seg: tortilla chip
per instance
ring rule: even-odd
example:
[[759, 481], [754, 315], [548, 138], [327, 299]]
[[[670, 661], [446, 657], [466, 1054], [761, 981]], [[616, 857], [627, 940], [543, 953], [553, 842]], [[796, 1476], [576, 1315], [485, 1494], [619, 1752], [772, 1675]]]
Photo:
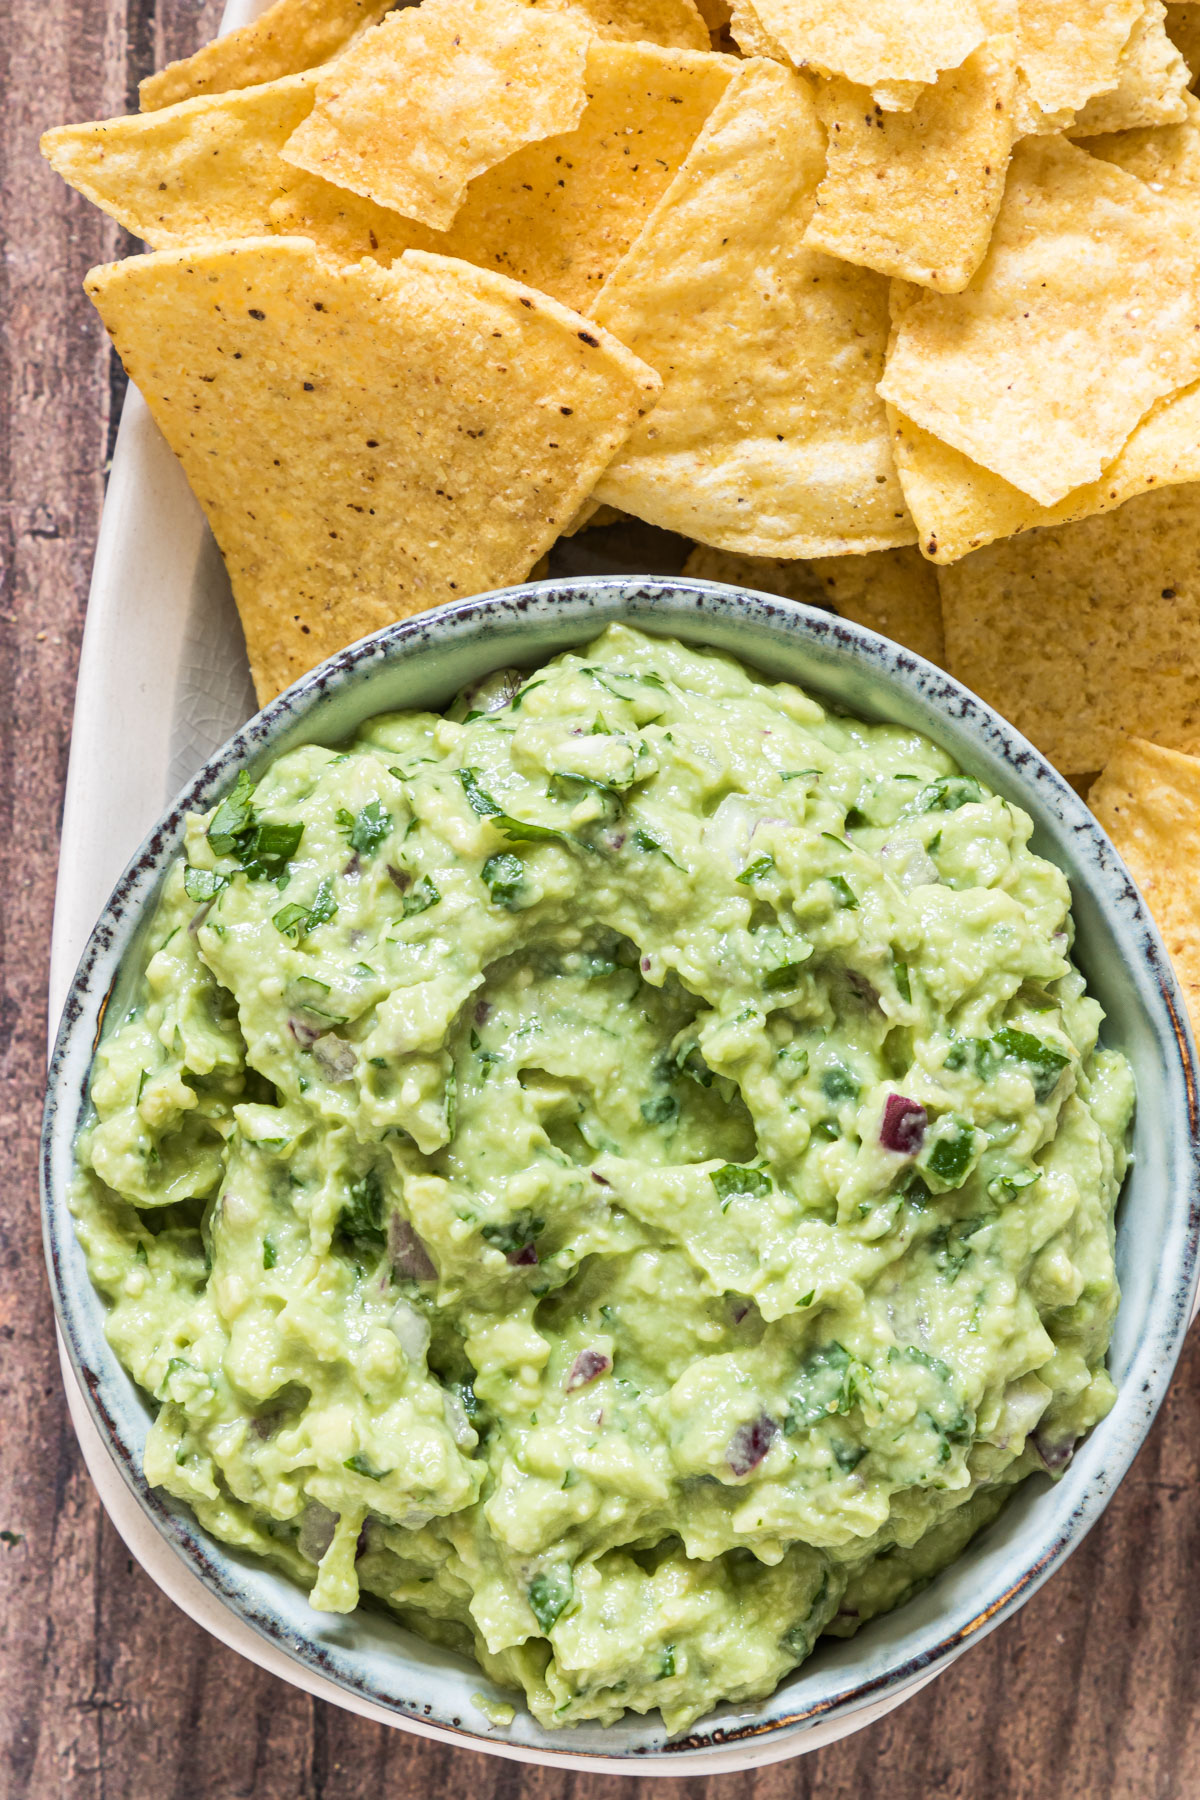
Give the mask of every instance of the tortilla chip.
[[593, 42], [588, 57], [588, 104], [575, 131], [527, 146], [473, 183], [449, 233], [439, 233], [285, 163], [278, 153], [312, 103], [317, 74], [311, 73], [252, 90], [190, 101], [160, 113], [63, 128], [46, 134], [42, 147], [58, 171], [135, 234], [159, 249], [276, 233], [307, 236], [347, 262], [369, 256], [386, 263], [413, 247], [498, 268], [572, 306], [584, 307], [637, 235], [738, 67], [730, 58], [709, 53], [669, 52], [649, 46]]
[[1165, 27], [1166, 9], [1161, 0], [1148, 0], [1119, 59], [1117, 87], [1092, 99], [1081, 111], [1069, 131], [1073, 138], [1087, 138], [1100, 134], [1181, 122], [1187, 117], [1184, 101], [1190, 77], [1185, 61], [1169, 37]]
[[255, 21], [208, 44], [192, 56], [171, 64], [140, 82], [139, 99], [142, 112], [157, 110], [199, 94], [215, 94], [267, 83], [323, 64], [343, 50], [360, 32], [370, 27], [386, 13], [394, 0], [277, 0]]
[[1149, 733], [1174, 749], [1200, 747], [1200, 486], [1196, 483], [1138, 495], [1116, 511], [998, 542], [939, 572], [949, 670], [1003, 713], [1063, 771], [1080, 772], [1103, 766], [1122, 737]]
[[[56, 172], [135, 235], [159, 249], [263, 234], [271, 229], [271, 206], [297, 182], [296, 172], [280, 160], [279, 150], [311, 108], [319, 75], [312, 70], [258, 87], [190, 99], [165, 109], [90, 123], [61, 126], [42, 135], [41, 150]], [[375, 208], [375, 212], [404, 230], [404, 222]], [[407, 232], [394, 253], [407, 248]]]
[[545, 12], [508, 0], [427, 0], [393, 13], [336, 61], [320, 80], [312, 110], [283, 147], [283, 160], [441, 231], [450, 225], [465, 196], [468, 183], [526, 144], [574, 130], [586, 106], [586, 69], [590, 32], [568, 12]]
[[987, 258], [967, 289], [957, 296], [921, 292], [901, 318], [879, 391], [897, 411], [1048, 507], [1100, 476], [1155, 401], [1200, 377], [1200, 219], [1183, 198], [1153, 195], [1141, 181], [1059, 139], [1033, 138], [1017, 145]]
[[879, 276], [804, 248], [803, 240], [824, 162], [823, 136], [805, 80], [772, 61], [744, 62], [636, 244], [610, 277], [593, 308], [594, 315], [665, 377], [654, 431], [639, 429], [597, 485], [597, 497], [651, 523], [726, 549], [788, 557], [885, 548], [914, 539], [890, 456], [886, 419], [873, 389], [881, 371], [887, 331], [886, 285]]
[[940, 598], [935, 572], [914, 548], [900, 548], [861, 555], [782, 561], [778, 559], [737, 555], [699, 545], [684, 563], [683, 575], [765, 592], [826, 609], [889, 638], [937, 664], [945, 660]]
[[244, 627], [257, 691], [263, 701], [342, 646], [400, 617], [522, 579], [594, 488], [595, 478], [658, 391], [658, 378], [613, 338], [556, 303], [498, 275], [446, 258], [410, 251], [389, 271], [371, 263], [335, 266], [306, 239], [260, 239], [188, 252], [161, 252], [92, 271], [86, 285], [129, 371], [182, 464], [225, 558]]
[[1022, 122], [1025, 129], [1037, 129], [1036, 115], [1044, 115], [1042, 129], [1061, 129], [1094, 96], [1117, 87], [1119, 59], [1143, 10], [1144, 0], [1061, 0], [1019, 0], [1020, 67], [1025, 82], [1028, 105], [1033, 117]]
[[711, 50], [710, 29], [701, 9], [691, 0], [526, 0], [527, 4], [549, 11], [566, 11], [581, 19], [603, 38], [613, 41], [650, 43], [667, 49]]
[[1200, 188], [1200, 100], [1188, 93], [1184, 98], [1185, 117], [1181, 123], [1088, 138], [1086, 146], [1088, 152], [1123, 169], [1151, 185], [1155, 191]]
[[825, 76], [839, 75], [860, 86], [874, 88], [877, 84], [933, 82], [943, 69], [958, 67], [987, 35], [973, 0], [858, 0], [851, 6], [844, 0], [753, 0], [752, 11], [769, 37], [778, 43], [796, 68], [809, 68]]
[[1121, 743], [1088, 796], [1092, 811], [1108, 833], [1141, 890], [1164, 941], [1181, 988], [1194, 1032], [1200, 1036], [1200, 865], [1200, 759], [1133, 736]]
[[1134, 496], [1149, 490], [1200, 481], [1200, 381], [1158, 403], [1139, 424], [1099, 480], [1076, 489], [1048, 509], [889, 408], [895, 459], [905, 497], [918, 531], [921, 550], [931, 561], [946, 565], [995, 540], [1045, 526], [1071, 523], [1116, 508]]
[[837, 79], [823, 85], [816, 102], [828, 135], [828, 162], [805, 239], [808, 247], [951, 294], [965, 287], [984, 258], [1001, 200], [1014, 138], [1016, 36], [1007, 34], [989, 38], [960, 68], [942, 74], [910, 112], [888, 114], [873, 104], [868, 90]]
[[790, 60], [779, 44], [765, 29], [749, 0], [731, 0], [730, 35], [743, 57], [767, 57], [791, 66]]
[[1171, 3], [1167, 5], [1166, 29], [1169, 36], [1181, 53], [1192, 76], [1200, 72], [1200, 5], [1193, 0], [1182, 0], [1182, 4]]

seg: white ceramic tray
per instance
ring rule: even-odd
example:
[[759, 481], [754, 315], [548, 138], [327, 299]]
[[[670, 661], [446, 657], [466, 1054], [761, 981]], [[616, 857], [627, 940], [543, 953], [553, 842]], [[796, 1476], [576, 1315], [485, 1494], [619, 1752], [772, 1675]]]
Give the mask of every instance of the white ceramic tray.
[[[65, 804], [50, 975], [50, 1018], [52, 1033], [92, 925], [129, 858], [176, 793], [220, 744], [256, 710], [242, 636], [219, 555], [183, 476], [137, 392], [130, 390], [123, 413], [95, 561], [81, 661]], [[61, 1359], [69, 1408], [90, 1474], [120, 1536], [148, 1574], [189, 1616], [228, 1646], [297, 1686], [367, 1717], [460, 1746], [464, 1738], [396, 1714], [357, 1696], [293, 1660], [221, 1604], [144, 1515], [108, 1453], [64, 1354]], [[812, 1725], [806, 1732], [630, 1765], [562, 1751], [529, 1753], [497, 1736], [470, 1741], [497, 1754], [597, 1772], [670, 1775], [711, 1774], [773, 1761], [819, 1747], [866, 1725], [918, 1691], [932, 1676], [922, 1673], [885, 1699]], [[254, 0], [231, 0], [225, 25], [241, 24], [263, 8]], [[580, 540], [581, 573], [589, 557]]]

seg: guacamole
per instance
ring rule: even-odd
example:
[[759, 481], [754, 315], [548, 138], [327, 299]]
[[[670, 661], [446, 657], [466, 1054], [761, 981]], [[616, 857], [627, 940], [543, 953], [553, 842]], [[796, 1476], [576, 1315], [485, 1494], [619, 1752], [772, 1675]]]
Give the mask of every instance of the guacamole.
[[1135, 1095], [1125, 1059], [1097, 1043], [1102, 1014], [1070, 959], [1072, 924], [1065, 876], [1029, 849], [1030, 821], [915, 732], [840, 716], [726, 658], [618, 627], [529, 675], [501, 672], [436, 713], [376, 717], [345, 747], [294, 749], [189, 826], [150, 927], [137, 1000], [100, 1041], [79, 1149], [78, 1224], [118, 1356], [153, 1400], [146, 1478], [187, 1502], [213, 1536], [278, 1564], [336, 1613], [369, 1596], [428, 1638], [470, 1653], [550, 1727], [656, 1709], [675, 1733], [720, 1701], [763, 1697], [829, 1633], [845, 1635], [907, 1596], [960, 1549], [1029, 1472], [1059, 1472], [1114, 1396], [1103, 1362], [1117, 1300], [1112, 1231]]

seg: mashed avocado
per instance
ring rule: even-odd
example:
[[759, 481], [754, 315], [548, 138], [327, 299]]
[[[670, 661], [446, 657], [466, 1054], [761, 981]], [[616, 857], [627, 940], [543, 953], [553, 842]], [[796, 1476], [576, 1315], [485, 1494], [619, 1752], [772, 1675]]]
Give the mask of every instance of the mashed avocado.
[[1117, 1300], [1112, 1228], [1134, 1098], [1127, 1062], [1096, 1043], [1102, 1014], [1072, 962], [1067, 880], [1028, 848], [1031, 822], [916, 733], [829, 714], [796, 687], [766, 682], [728, 659], [620, 628], [525, 677], [500, 674], [437, 714], [379, 716], [344, 749], [298, 748], [187, 827], [187, 852], [166, 877], [136, 1003], [100, 1042], [79, 1156], [78, 1223], [118, 1355], [155, 1402], [145, 1470], [223, 1540], [275, 1560], [336, 1612], [371, 1594], [428, 1637], [467, 1650], [550, 1726], [658, 1709], [675, 1732], [718, 1702], [763, 1697], [829, 1631], [845, 1635], [928, 1580], [1031, 1470], [1059, 1470], [1113, 1397], [1103, 1362]]

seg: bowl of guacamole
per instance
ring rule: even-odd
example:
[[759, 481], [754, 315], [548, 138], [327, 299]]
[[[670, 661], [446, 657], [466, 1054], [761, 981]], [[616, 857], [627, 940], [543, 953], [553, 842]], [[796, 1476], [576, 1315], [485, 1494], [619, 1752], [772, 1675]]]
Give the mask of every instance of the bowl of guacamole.
[[1168, 964], [1134, 888], [1082, 803], [1013, 731], [943, 674], [872, 634], [806, 608], [696, 582], [611, 580], [524, 589], [401, 624], [334, 659], [260, 714], [183, 795], [119, 886], [79, 973], [52, 1065], [45, 1162], [50, 1263], [65, 1339], [120, 1466], [180, 1555], [261, 1633], [395, 1716], [542, 1758], [718, 1755], [752, 1761], [802, 1748], [812, 1721], [906, 1686], [1027, 1595], [1094, 1520], [1148, 1427], [1186, 1327], [1194, 1276], [1196, 1165], [1191, 1043]]

